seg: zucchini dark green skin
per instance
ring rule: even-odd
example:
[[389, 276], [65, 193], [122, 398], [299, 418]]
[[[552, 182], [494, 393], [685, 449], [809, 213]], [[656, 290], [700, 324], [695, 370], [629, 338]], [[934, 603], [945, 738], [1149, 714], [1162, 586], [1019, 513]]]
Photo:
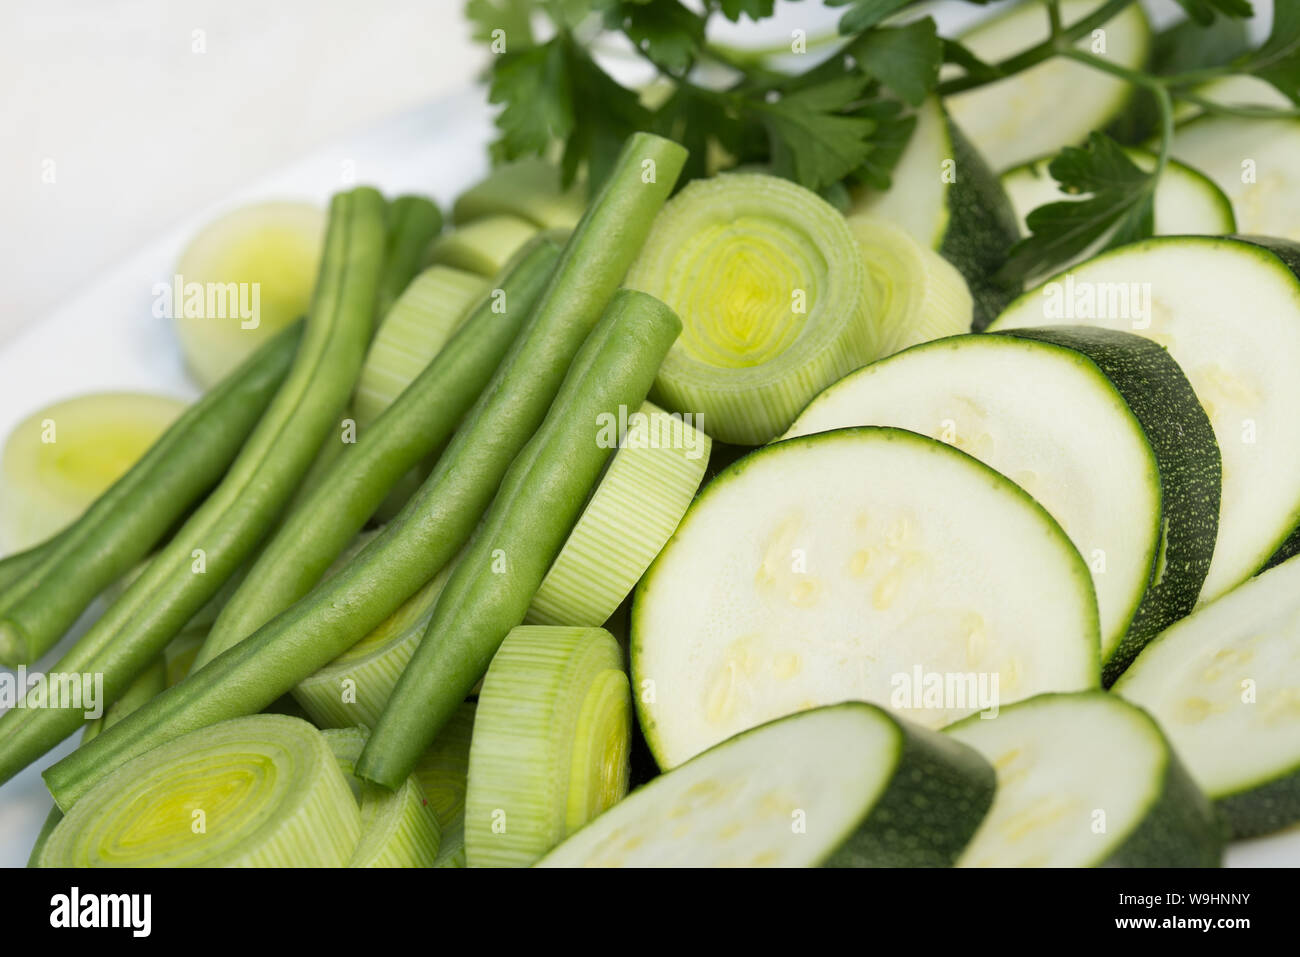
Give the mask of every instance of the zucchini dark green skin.
[[983, 331], [1020, 291], [1019, 285], [996, 279], [996, 275], [1006, 261], [1010, 249], [1020, 238], [1019, 225], [1013, 208], [998, 178], [944, 110], [956, 171], [956, 180], [947, 191], [949, 219], [943, 240], [938, 250], [965, 278], [974, 302], [973, 331]]
[[1233, 839], [1247, 838], [1275, 832], [1300, 821], [1300, 765], [1266, 783], [1245, 788], [1238, 792], [1215, 798], [1214, 805]]
[[996, 789], [996, 771], [976, 750], [936, 732], [896, 720], [899, 736], [898, 762], [885, 790], [854, 833], [823, 863], [827, 867], [950, 867], [955, 863], [991, 807]]
[[1164, 782], [1160, 798], [1121, 846], [1099, 866], [1135, 868], [1156, 867], [1221, 867], [1225, 834], [1222, 820], [1169, 746]]
[[1130, 623], [1127, 634], [1103, 666], [1103, 682], [1109, 686], [1157, 633], [1193, 611], [1212, 560], [1218, 529], [1222, 468], [1219, 448], [1210, 422], [1181, 368], [1161, 345], [1136, 334], [1087, 326], [1054, 326], [1037, 329], [1020, 329], [997, 333], [1060, 345], [1088, 357], [1122, 394], [1153, 450], [1159, 473], [1163, 532], [1162, 545], [1150, 583]]
[[[1236, 235], [1231, 238], [1247, 242], [1270, 251], [1300, 279], [1300, 243], [1284, 239], [1249, 235]], [[1300, 512], [1294, 518], [1291, 531], [1257, 573], [1267, 570], [1300, 553]]]

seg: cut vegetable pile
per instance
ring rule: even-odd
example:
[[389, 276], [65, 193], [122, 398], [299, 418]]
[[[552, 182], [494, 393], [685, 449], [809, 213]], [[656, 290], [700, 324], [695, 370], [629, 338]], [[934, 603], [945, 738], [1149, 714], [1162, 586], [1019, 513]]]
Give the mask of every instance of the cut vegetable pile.
[[[0, 700], [0, 785], [86, 725], [77, 748], [41, 770], [56, 805], [33, 841], [32, 866], [540, 867], [1201, 867], [1221, 864], [1227, 840], [1272, 834], [1300, 823], [1300, 266], [1295, 70], [1300, 8], [1280, 0], [1270, 36], [1253, 51], [1221, 25], [1157, 32], [1132, 0], [1055, 0], [1014, 4], [959, 37], [940, 38], [930, 17], [885, 21], [901, 4], [852, 4], [839, 22], [844, 48], [800, 72], [703, 42], [709, 16], [765, 18], [765, 5], [708, 4], [660, 22], [643, 3], [525, 46], [491, 65], [496, 167], [443, 212], [429, 197], [348, 188], [328, 204], [264, 203], [216, 219], [183, 252], [173, 318], [191, 373], [209, 390], [194, 404], [125, 392], [78, 396], [23, 414], [0, 465], [0, 665]], [[588, 29], [624, 32], [662, 76], [643, 96], [621, 87], [582, 44]], [[259, 288], [258, 314], [207, 314], [203, 284], [239, 297]], [[477, 31], [490, 36], [496, 4], [470, 4]], [[713, 89], [708, 64], [738, 76]]]

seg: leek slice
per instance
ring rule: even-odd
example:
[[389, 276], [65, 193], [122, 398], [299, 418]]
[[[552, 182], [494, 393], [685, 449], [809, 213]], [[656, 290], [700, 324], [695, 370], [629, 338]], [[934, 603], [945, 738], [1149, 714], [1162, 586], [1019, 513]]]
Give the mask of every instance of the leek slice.
[[436, 240], [430, 252], [430, 262], [460, 269], [491, 278], [503, 269], [512, 256], [538, 233], [538, 226], [515, 216], [499, 215], [482, 218], [460, 227]]
[[85, 395], [56, 403], [33, 413], [16, 426], [6, 441], [0, 463], [0, 550], [22, 551], [48, 539], [81, 515], [90, 505], [142, 457], [185, 408], [186, 402], [171, 397], [138, 393], [102, 393]]
[[348, 863], [348, 867], [431, 867], [438, 856], [441, 834], [438, 820], [414, 777], [409, 778], [395, 793], [357, 778], [354, 773], [355, 764], [364, 747], [368, 732], [357, 728], [327, 730], [322, 732], [348, 782], [359, 805], [361, 821], [361, 837]]
[[672, 411], [703, 413], [705, 430], [718, 440], [745, 445], [761, 444], [784, 432], [802, 407], [822, 388], [878, 355], [880, 341], [866, 315], [866, 272], [858, 246], [844, 218], [821, 197], [789, 181], [762, 174], [736, 173], [692, 182], [662, 209], [626, 284], [660, 298], [678, 313], [685, 328], [664, 362], [652, 396]]
[[476, 709], [474, 702], [464, 702], [439, 732], [433, 744], [418, 762], [413, 773], [438, 821], [443, 836], [434, 867], [466, 867], [464, 830], [465, 806], [470, 747]]
[[343, 774], [322, 734], [305, 721], [280, 715], [262, 715], [233, 719], [187, 734], [123, 764], [84, 795], [51, 834], [40, 857], [40, 867], [163, 867], [342, 866], [350, 859], [361, 833], [361, 816]]
[[[82, 733], [81, 744], [85, 744], [104, 730], [116, 723], [163, 691], [169, 685], [167, 668], [164, 659], [160, 657], [141, 674], [116, 701], [106, 708], [100, 718], [88, 722]], [[50, 811], [37, 837], [29, 856], [28, 867], [38, 867], [44, 848], [54, 830], [64, 817], [56, 804]]]
[[388, 312], [374, 337], [358, 380], [353, 403], [357, 423], [362, 426], [372, 421], [401, 394], [449, 340], [476, 301], [487, 290], [488, 282], [480, 276], [446, 266], [436, 265], [425, 270], [412, 281]]
[[296, 202], [267, 202], [239, 208], [204, 226], [182, 253], [167, 295], [156, 300], [156, 313], [169, 300], [171, 314], [189, 368], [202, 386], [213, 386], [284, 327], [308, 312], [317, 275], [326, 229], [326, 212], [315, 204]]
[[861, 250], [867, 273], [866, 292], [867, 308], [878, 337], [877, 358], [882, 358], [922, 342], [965, 333], [971, 328], [974, 308], [972, 296], [960, 272], [938, 253], [919, 244], [903, 229], [883, 219], [867, 215], [852, 215], [847, 221]]
[[584, 183], [576, 181], [567, 188], [563, 186], [560, 170], [556, 165], [540, 158], [530, 158], [498, 166], [482, 181], [469, 189], [456, 200], [453, 211], [454, 222], [459, 226], [482, 217], [505, 214], [516, 216], [529, 221], [544, 229], [572, 229], [581, 217], [586, 207]]
[[387, 619], [341, 656], [298, 684], [291, 693], [314, 722], [323, 727], [375, 726], [397, 681], [423, 636], [439, 596], [455, 565], [453, 561], [402, 605]]
[[621, 799], [628, 789], [631, 740], [631, 701], [622, 650], [609, 632], [596, 628], [521, 626], [511, 630], [490, 665], [478, 703], [471, 745], [465, 818], [465, 840], [469, 866], [528, 866], [596, 815]]
[[534, 597], [526, 622], [545, 625], [599, 626], [611, 616], [671, 537], [700, 485], [709, 459], [711, 439], [680, 417], [672, 415], [647, 402], [628, 421], [625, 434], [597, 488]]

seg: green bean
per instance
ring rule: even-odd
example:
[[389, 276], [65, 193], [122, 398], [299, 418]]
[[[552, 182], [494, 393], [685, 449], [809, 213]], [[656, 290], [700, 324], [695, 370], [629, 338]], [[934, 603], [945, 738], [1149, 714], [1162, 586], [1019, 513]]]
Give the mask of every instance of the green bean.
[[426, 633], [394, 689], [356, 767], [356, 774], [393, 790], [406, 780], [418, 759], [482, 675], [507, 633], [523, 621], [532, 599], [578, 517], [611, 451], [597, 442], [598, 425], [606, 414], [618, 419], [619, 407], [637, 409], [646, 397], [662, 361], [681, 330], [681, 322], [668, 306], [646, 294], [624, 289], [616, 297], [580, 352], [542, 425], [511, 466], [479, 532], [440, 595]]
[[220, 480], [285, 377], [301, 337], [300, 323], [273, 339], [178, 418], [140, 460], [119, 479], [73, 524], [41, 548], [47, 550], [23, 574], [0, 592], [0, 662], [11, 666], [36, 660], [62, 637], [100, 592], [125, 575], [174, 529], [179, 519]]
[[13, 605], [16, 600], [29, 592], [37, 584], [28, 573], [33, 569], [41, 566], [56, 547], [60, 539], [68, 534], [69, 529], [66, 528], [39, 544], [0, 559], [0, 614]]
[[472, 311], [456, 335], [390, 407], [362, 433], [357, 445], [348, 447], [322, 481], [293, 510], [261, 554], [239, 590], [223, 610], [194, 663], [195, 670], [253, 632], [310, 591], [358, 533], [397, 482], [431, 452], [443, 445], [480, 393], [517, 335], [555, 265], [559, 249], [548, 241], [533, 246], [499, 283], [504, 296], [489, 295]]
[[[102, 673], [105, 701], [113, 701], [220, 588], [259, 544], [309, 465], [345, 403], [357, 376], [370, 333], [383, 246], [383, 198], [373, 189], [360, 188], [333, 198], [322, 266], [302, 342], [290, 373], [219, 486], [53, 670], [62, 673]], [[0, 718], [0, 783], [62, 740], [82, 722], [79, 712], [68, 708], [13, 709]]]
[[433, 240], [441, 230], [443, 219], [438, 207], [426, 197], [415, 195], [402, 195], [393, 200], [387, 207], [387, 233], [385, 247], [385, 262], [377, 293], [376, 316], [381, 320], [424, 263]]
[[355, 644], [433, 577], [461, 548], [484, 513], [508, 467], [543, 420], [573, 358], [617, 288], [681, 170], [687, 153], [675, 143], [647, 133], [631, 136], [602, 189], [574, 231], [526, 327], [418, 493], [392, 522], [338, 574], [321, 583], [306, 597], [91, 743], [48, 769], [44, 778], [58, 802], [66, 809], [101, 776], [128, 759], [187, 732], [232, 717], [256, 713]]
[[[165, 689], [167, 676], [165, 661], [162, 657], [158, 657], [104, 713], [101, 717], [87, 724], [82, 735], [81, 744], [86, 744], [104, 729], [113, 725]], [[37, 837], [29, 856], [28, 867], [35, 867], [44, 846], [53, 830], [64, 817], [57, 805], [51, 809]]]

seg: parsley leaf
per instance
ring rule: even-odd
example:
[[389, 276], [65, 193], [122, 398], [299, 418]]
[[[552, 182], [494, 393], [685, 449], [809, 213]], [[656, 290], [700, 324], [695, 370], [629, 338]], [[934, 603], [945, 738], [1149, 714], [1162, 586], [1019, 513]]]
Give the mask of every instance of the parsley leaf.
[[904, 26], [871, 29], [850, 45], [850, 51], [860, 70], [891, 89], [911, 105], [919, 105], [936, 85], [944, 54], [944, 43], [938, 36], [934, 19], [927, 17]]
[[720, 0], [719, 7], [724, 16], [733, 22], [738, 22], [742, 15], [746, 15], [754, 21], [770, 17], [774, 13], [775, 0]]
[[1023, 279], [1040, 274], [1057, 264], [1071, 260], [1108, 235], [1106, 249], [1152, 235], [1154, 177], [1137, 167], [1114, 140], [1094, 131], [1085, 148], [1067, 147], [1049, 164], [1049, 171], [1067, 193], [1091, 194], [1087, 199], [1053, 202], [1032, 210], [1026, 219], [1031, 235], [1016, 243], [998, 277], [1005, 279]]
[[1269, 82], [1294, 102], [1300, 103], [1300, 0], [1275, 0], [1273, 24], [1268, 39], [1258, 50], [1244, 58], [1239, 68]]
[[844, 177], [862, 165], [872, 148], [866, 139], [875, 130], [876, 123], [868, 117], [845, 115], [843, 111], [860, 98], [868, 82], [866, 78], [849, 75], [811, 88], [788, 94], [772, 102], [755, 101], [750, 108], [768, 133], [773, 171], [816, 190]]
[[568, 59], [563, 41], [558, 37], [545, 44], [521, 52], [501, 54], [494, 68], [489, 91], [489, 103], [505, 105], [495, 122], [502, 134], [492, 147], [494, 157], [500, 160], [511, 160], [526, 155], [543, 153], [554, 139], [565, 140], [573, 130], [575, 118]]
[[675, 0], [656, 0], [652, 4], [625, 0], [611, 5], [606, 14], [606, 24], [612, 28], [621, 29], [636, 46], [653, 62], [667, 73], [678, 76], [685, 74], [692, 66], [699, 48], [703, 45], [705, 34], [705, 21]]
[[892, 14], [908, 4], [912, 0], [825, 0], [826, 6], [835, 7], [853, 4], [852, 9], [846, 11], [839, 21], [838, 30], [841, 35], [855, 34], [875, 26]]
[[493, 32], [499, 29], [503, 31], [507, 49], [514, 47], [521, 49], [533, 45], [531, 26], [532, 0], [468, 0], [465, 9], [466, 18], [470, 21], [473, 40], [487, 44], [494, 41]]
[[890, 188], [892, 171], [902, 154], [917, 123], [915, 114], [904, 114], [901, 103], [891, 100], [876, 100], [858, 111], [858, 115], [870, 118], [876, 126], [869, 141], [869, 152], [863, 163], [853, 174], [854, 178], [874, 189], [883, 191]]
[[1247, 18], [1253, 16], [1253, 9], [1249, 0], [1177, 0], [1178, 3], [1193, 20], [1203, 25], [1208, 25], [1214, 22], [1217, 13], [1230, 18]]
[[567, 40], [568, 69], [573, 91], [579, 91], [573, 98], [574, 124], [565, 144], [561, 167], [565, 184], [571, 183], [581, 167], [585, 164], [589, 191], [594, 191], [602, 184], [628, 136], [650, 126], [650, 114], [641, 104], [636, 93], [621, 86], [606, 73], [573, 40]]

